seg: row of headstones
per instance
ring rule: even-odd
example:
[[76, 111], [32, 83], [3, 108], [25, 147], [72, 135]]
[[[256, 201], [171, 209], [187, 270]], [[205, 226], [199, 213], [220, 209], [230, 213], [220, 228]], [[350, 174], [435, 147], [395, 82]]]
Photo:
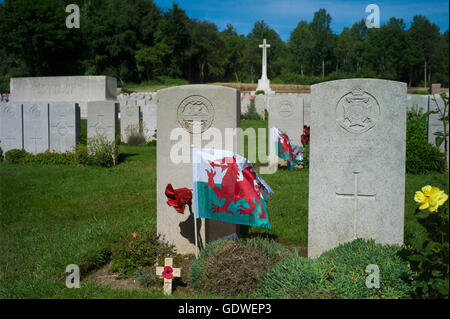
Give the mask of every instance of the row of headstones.
[[156, 93], [134, 93], [130, 95], [119, 95], [118, 100], [120, 107], [121, 133], [121, 138], [122, 142], [127, 142], [131, 135], [141, 132], [143, 134], [146, 141], [152, 141], [156, 139], [155, 135], [157, 128], [156, 116], [157, 108], [157, 97]]
[[34, 154], [43, 152], [50, 150], [63, 153], [67, 151], [71, 151], [78, 141], [80, 132], [80, 110], [78, 104], [66, 102], [55, 102], [49, 103], [39, 102], [31, 103], [0, 103], [0, 146], [4, 152], [13, 149], [23, 149]]
[[[266, 110], [273, 118], [269, 117], [269, 127], [275, 126], [286, 132], [288, 136], [292, 136], [295, 142], [299, 142], [299, 137], [303, 129], [303, 125], [310, 125], [311, 101], [311, 94], [305, 93], [296, 94], [288, 93], [290, 94], [281, 93], [283, 94], [261, 95], [254, 96], [257, 111], [263, 118]], [[433, 111], [437, 110], [436, 102], [442, 110], [444, 106], [444, 102], [440, 95], [423, 95], [407, 94], [407, 110], [414, 109], [418, 112], [421, 107], [424, 112]], [[435, 137], [434, 133], [443, 131], [442, 123], [439, 114], [431, 114], [428, 119], [428, 142], [435, 146]], [[250, 104], [251, 94], [241, 93], [241, 113], [246, 113]], [[439, 148], [444, 152], [444, 144]]]
[[[311, 132], [309, 185], [308, 256], [315, 257], [339, 244], [359, 237], [372, 238], [381, 243], [403, 244], [405, 171], [407, 88], [405, 83], [372, 79], [350, 79], [321, 83], [311, 87]], [[159, 111], [157, 117], [159, 128], [157, 139], [157, 225], [158, 233], [175, 246], [180, 253], [195, 253], [194, 219], [191, 214], [177, 214], [166, 204], [165, 187], [171, 183], [175, 189], [186, 187], [192, 189], [192, 168], [189, 162], [171, 160], [171, 151], [180, 141], [170, 139], [172, 130], [181, 127], [190, 134], [189, 146], [201, 147], [210, 142], [208, 138], [204, 141], [193, 134], [190, 124], [195, 117], [202, 121], [202, 133], [209, 135], [208, 129], [213, 128], [222, 132], [222, 145], [239, 154], [240, 136], [238, 130], [232, 147], [225, 142], [225, 130], [240, 127], [241, 99], [239, 91], [229, 88], [205, 85], [188, 85], [158, 91]], [[198, 223], [200, 242], [204, 244], [221, 237], [231, 236], [239, 230], [237, 225], [211, 220], [202, 220]], [[269, 101], [269, 112], [277, 107], [280, 120], [286, 122], [286, 115], [297, 123], [301, 122], [302, 113], [299, 108], [284, 107], [289, 104], [301, 104], [300, 97], [295, 95], [273, 96], [280, 101]], [[280, 188], [281, 196], [296, 196]], [[280, 212], [270, 211], [273, 217]]]
[[[77, 103], [65, 102], [35, 102], [17, 103], [0, 103], [0, 146], [4, 152], [13, 149], [23, 149], [34, 154], [41, 153], [47, 150], [63, 153], [69, 151], [73, 151], [79, 140], [81, 129], [80, 109]], [[87, 137], [91, 138], [101, 135], [111, 142], [115, 141], [118, 135], [119, 103], [112, 101], [93, 101], [87, 103], [88, 114], [87, 119]], [[139, 107], [123, 107], [122, 116], [123, 128], [129, 127], [131, 118], [139, 123], [139, 110], [142, 109], [144, 126], [153, 130], [146, 130], [150, 140], [154, 139], [154, 132], [156, 132], [156, 106], [150, 104]], [[129, 106], [134, 105], [131, 101]], [[136, 116], [131, 117], [132, 113]]]

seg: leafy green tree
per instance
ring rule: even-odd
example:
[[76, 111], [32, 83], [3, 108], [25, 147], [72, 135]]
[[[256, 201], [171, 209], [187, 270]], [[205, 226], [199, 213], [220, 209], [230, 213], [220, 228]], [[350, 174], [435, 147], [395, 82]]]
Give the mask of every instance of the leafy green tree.
[[[432, 23], [425, 16], [419, 15], [413, 16], [413, 20], [409, 31], [412, 41], [417, 45], [417, 49], [415, 56], [417, 62], [421, 61], [423, 68], [422, 79], [423, 77], [423, 86], [427, 87], [429, 80], [431, 70], [429, 65], [431, 61], [436, 54], [436, 43], [439, 43], [440, 37], [439, 28], [436, 24]], [[416, 65], [414, 66], [418, 68], [420, 66]]]
[[314, 54], [315, 41], [312, 33], [307, 22], [302, 20], [292, 32], [288, 43], [290, 52], [292, 56], [294, 61], [295, 69], [300, 71], [300, 73], [303, 77], [305, 68], [308, 70], [310, 70], [311, 61]]
[[169, 51], [169, 54], [165, 55], [162, 62], [166, 69], [166, 75], [170, 77], [177, 78], [183, 77], [186, 78], [189, 73], [190, 66], [189, 63], [189, 57], [187, 52], [191, 45], [192, 40], [189, 30], [189, 19], [184, 11], [175, 3], [174, 3], [172, 8], [165, 14], [163, 16], [158, 26], [155, 36], [156, 43], [164, 43], [167, 47]]
[[224, 49], [222, 53], [224, 60], [224, 79], [229, 80], [233, 80], [239, 82], [242, 76], [249, 75], [245, 71], [243, 57], [243, 48], [245, 44], [245, 38], [238, 35], [236, 29], [232, 25], [228, 24], [225, 30], [219, 34], [224, 44]]
[[222, 78], [224, 73], [224, 61], [223, 52], [225, 44], [220, 36], [216, 25], [210, 22], [193, 20], [190, 24], [191, 39], [192, 39], [190, 50], [188, 51], [191, 59], [190, 65], [197, 66], [192, 70], [190, 78], [197, 82], [203, 83], [208, 79], [216, 80]]
[[331, 29], [331, 23], [332, 19], [329, 13], [327, 13], [325, 9], [321, 9], [314, 13], [314, 17], [312, 23], [311, 21], [310, 28], [314, 39], [315, 39], [313, 63], [315, 71], [321, 70], [322, 78], [323, 80], [325, 76], [325, 62], [327, 59], [331, 59], [332, 54], [333, 42], [333, 35]]

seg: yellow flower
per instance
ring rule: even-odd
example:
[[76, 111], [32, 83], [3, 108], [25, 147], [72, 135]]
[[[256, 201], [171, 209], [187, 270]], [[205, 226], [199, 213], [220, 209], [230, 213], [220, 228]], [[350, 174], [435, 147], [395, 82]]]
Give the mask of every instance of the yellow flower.
[[430, 196], [431, 190], [432, 190], [432, 186], [428, 185], [427, 185], [423, 187], [422, 186], [422, 191], [425, 196]]
[[427, 185], [422, 187], [422, 191], [417, 191], [415, 194], [414, 199], [419, 205], [420, 203], [419, 209], [422, 210], [428, 209], [429, 213], [437, 212], [439, 207], [444, 204], [448, 200], [448, 196], [445, 192], [434, 186]]
[[430, 196], [430, 205], [435, 206], [439, 206], [443, 205], [448, 198], [448, 196], [443, 192], [445, 191], [440, 191]]
[[424, 210], [428, 208], [429, 208], [430, 204], [429, 206], [429, 197], [426, 197], [424, 201], [423, 202], [419, 207], [420, 210]]
[[420, 204], [424, 203], [426, 199], [426, 196], [422, 193], [424, 192], [418, 191], [416, 191], [414, 198], [415, 201]]

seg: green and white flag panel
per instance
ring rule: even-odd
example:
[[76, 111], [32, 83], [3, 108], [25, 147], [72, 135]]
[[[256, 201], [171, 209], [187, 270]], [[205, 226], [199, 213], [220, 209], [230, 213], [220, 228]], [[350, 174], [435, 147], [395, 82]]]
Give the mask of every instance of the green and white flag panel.
[[232, 152], [224, 150], [192, 148], [193, 182], [193, 198], [194, 214], [196, 218], [207, 218], [231, 223], [262, 227], [272, 229], [269, 219], [267, 208], [267, 200], [273, 194], [272, 190], [256, 172], [251, 163], [245, 158]]
[[281, 130], [275, 127], [270, 128], [272, 132], [272, 136], [274, 144], [274, 148], [278, 157], [284, 160], [287, 160], [290, 169], [293, 169], [295, 165], [296, 165], [302, 161], [302, 157], [301, 155], [304, 149], [303, 147], [293, 144], [287, 134]]

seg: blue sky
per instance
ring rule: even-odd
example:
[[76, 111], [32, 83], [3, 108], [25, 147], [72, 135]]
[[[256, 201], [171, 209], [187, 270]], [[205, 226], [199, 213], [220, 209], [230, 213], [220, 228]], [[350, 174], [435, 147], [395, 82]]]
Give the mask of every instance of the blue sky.
[[[370, 14], [365, 12], [366, 6], [373, 3], [378, 5], [380, 9], [380, 19], [382, 24], [388, 21], [390, 17], [403, 18], [408, 28], [414, 15], [420, 14], [427, 16], [430, 21], [438, 25], [443, 33], [449, 26], [449, 2], [441, 0], [410, 0], [384, 1], [374, 0], [360, 1], [354, 0], [340, 1], [318, 0], [210, 0], [177, 0], [178, 5], [184, 9], [189, 17], [214, 22], [222, 31], [228, 23], [233, 25], [240, 34], [248, 34], [256, 21], [263, 20], [272, 28], [279, 33], [283, 40], [288, 40], [290, 32], [294, 29], [300, 20], [312, 21], [314, 12], [321, 8], [325, 8], [332, 18], [332, 28], [334, 33], [340, 33], [344, 27], [366, 18]], [[173, 0], [154, 0], [158, 7], [168, 9], [172, 7]]]

